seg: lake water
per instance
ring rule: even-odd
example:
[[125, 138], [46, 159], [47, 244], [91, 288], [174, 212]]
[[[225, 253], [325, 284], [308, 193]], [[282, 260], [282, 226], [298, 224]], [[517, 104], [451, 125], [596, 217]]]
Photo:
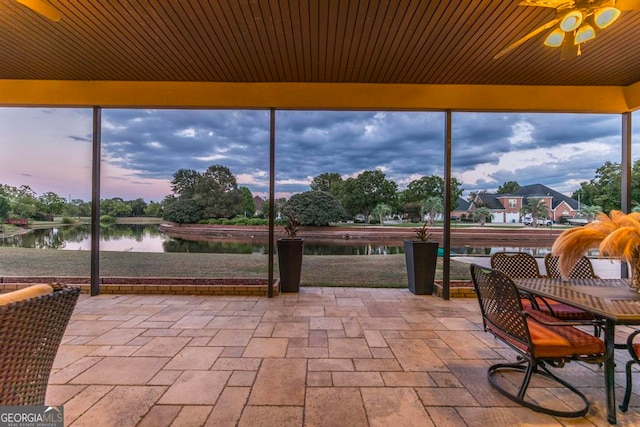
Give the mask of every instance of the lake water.
[[[131, 252], [159, 252], [224, 253], [251, 254], [268, 252], [268, 242], [258, 239], [254, 242], [244, 243], [229, 241], [193, 241], [170, 237], [162, 233], [153, 225], [118, 225], [101, 228], [100, 251]], [[84, 250], [89, 251], [91, 247], [90, 226], [68, 226], [34, 230], [27, 234], [0, 239], [0, 246], [65, 250]], [[404, 253], [402, 245], [387, 245], [367, 244], [345, 245], [342, 239], [334, 245], [330, 242], [314, 243], [306, 241], [304, 247], [305, 255], [387, 255]], [[498, 251], [524, 251], [536, 256], [544, 256], [551, 248], [509, 247], [476, 247], [466, 246], [452, 248], [451, 255], [486, 256]]]

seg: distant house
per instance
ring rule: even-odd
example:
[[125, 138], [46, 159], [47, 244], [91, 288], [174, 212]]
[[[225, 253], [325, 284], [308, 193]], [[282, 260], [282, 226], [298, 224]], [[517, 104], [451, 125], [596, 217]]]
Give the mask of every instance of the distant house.
[[508, 194], [479, 194], [470, 204], [468, 210], [470, 214], [474, 210], [479, 206], [483, 206], [488, 207], [491, 211], [493, 216], [492, 223], [508, 223], [521, 222], [521, 208], [525, 205], [532, 199], [539, 200], [543, 200], [549, 211], [548, 218], [555, 222], [559, 221], [561, 217], [574, 217], [578, 214], [579, 206], [579, 202], [554, 190], [541, 184], [535, 184], [524, 186], [512, 193]]
[[254, 216], [258, 216], [262, 214], [262, 210], [264, 202], [264, 201], [261, 197], [257, 196], [256, 195], [253, 199], [255, 208], [255, 211]]
[[450, 217], [456, 220], [463, 218], [463, 214], [466, 218], [469, 214], [469, 208], [472, 203], [461, 197], [459, 197], [455, 209], [451, 212]]

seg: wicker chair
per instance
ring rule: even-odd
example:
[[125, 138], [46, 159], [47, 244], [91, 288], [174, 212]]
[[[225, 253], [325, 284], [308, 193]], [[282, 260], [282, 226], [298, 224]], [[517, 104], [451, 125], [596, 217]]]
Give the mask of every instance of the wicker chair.
[[[492, 255], [491, 260], [491, 267], [505, 274], [513, 279], [546, 277], [547, 276], [541, 275], [537, 261], [532, 255], [521, 252], [499, 252]], [[538, 297], [534, 299], [527, 295], [521, 295], [531, 301], [532, 308], [562, 320], [593, 320], [595, 317], [591, 314], [571, 306], [556, 301], [551, 299]], [[596, 328], [595, 332], [598, 337], [599, 333], [599, 329]], [[525, 300], [525, 306], [530, 305]]]
[[[574, 327], [583, 323], [577, 322], [560, 322], [555, 318], [541, 314], [533, 316], [523, 308], [520, 296], [514, 283], [509, 277], [499, 271], [471, 264], [471, 275], [482, 313], [484, 329], [506, 344], [518, 353], [518, 362], [493, 364], [488, 370], [488, 378], [492, 386], [509, 399], [533, 410], [554, 416], [565, 417], [581, 417], [589, 411], [589, 402], [585, 396], [573, 386], [550, 371], [549, 366], [560, 368], [568, 361], [577, 360], [592, 363], [603, 363], [605, 347], [601, 340]], [[581, 408], [576, 410], [563, 410], [542, 406], [527, 398], [527, 390], [534, 373], [561, 384], [583, 402]], [[499, 378], [508, 371], [523, 372], [523, 380], [515, 392], [500, 384]]]
[[[590, 261], [587, 257], [582, 257], [571, 270], [568, 278], [572, 279], [576, 279], [599, 278], [594, 272], [593, 267]], [[559, 268], [559, 257], [548, 253], [544, 259], [547, 276], [551, 278], [563, 278]]]
[[44, 405], [47, 386], [52, 366], [65, 330], [78, 299], [80, 288], [64, 287], [55, 287], [52, 293], [21, 300], [0, 306], [0, 406]]

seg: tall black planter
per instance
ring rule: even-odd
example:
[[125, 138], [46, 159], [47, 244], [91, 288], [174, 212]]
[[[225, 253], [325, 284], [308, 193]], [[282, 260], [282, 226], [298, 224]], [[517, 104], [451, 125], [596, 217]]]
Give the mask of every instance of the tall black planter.
[[435, 274], [438, 250], [438, 242], [425, 242], [404, 240], [404, 247], [408, 280], [408, 287], [411, 292], [417, 295], [433, 295]]
[[279, 239], [277, 242], [278, 257], [280, 276], [280, 292], [299, 292], [303, 252], [303, 239]]

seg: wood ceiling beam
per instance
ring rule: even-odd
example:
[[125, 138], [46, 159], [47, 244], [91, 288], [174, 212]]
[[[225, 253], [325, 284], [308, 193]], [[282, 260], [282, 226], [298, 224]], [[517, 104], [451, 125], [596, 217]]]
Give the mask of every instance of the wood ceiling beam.
[[634, 111], [640, 108], [640, 82], [631, 85], [624, 88], [625, 99], [629, 109], [629, 111]]
[[626, 88], [614, 86], [545, 86], [368, 84], [318, 83], [217, 83], [161, 82], [85, 81], [0, 80], [0, 106], [92, 107], [115, 108], [212, 108], [233, 109], [256, 108], [299, 109], [404, 110], [508, 111], [549, 112], [620, 113], [631, 111], [640, 105], [640, 83]]

